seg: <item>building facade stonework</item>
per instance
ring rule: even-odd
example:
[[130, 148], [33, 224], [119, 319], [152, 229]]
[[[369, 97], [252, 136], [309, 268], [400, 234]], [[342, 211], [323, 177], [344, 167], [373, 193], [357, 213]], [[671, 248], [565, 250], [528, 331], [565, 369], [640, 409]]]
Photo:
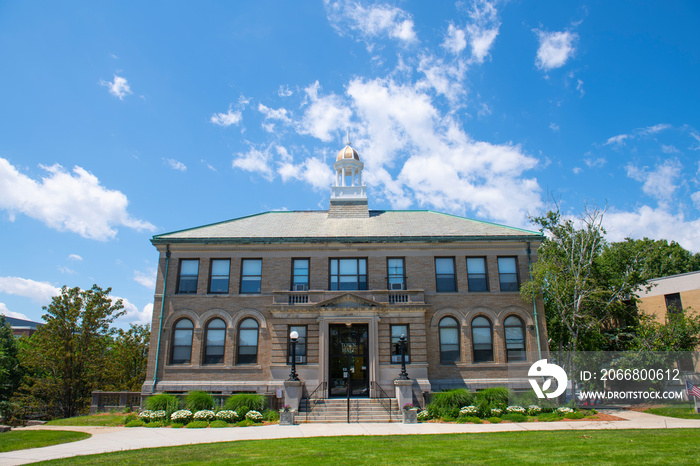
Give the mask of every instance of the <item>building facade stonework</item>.
[[153, 237], [152, 242], [160, 254], [155, 296], [148, 370], [142, 393], [166, 392], [179, 393], [195, 390], [224, 394], [243, 392], [276, 393], [290, 374], [290, 331], [297, 331], [296, 370], [307, 394], [319, 387], [323, 396], [375, 397], [379, 388], [391, 394], [400, 370], [399, 337], [405, 334], [407, 369], [417, 399], [422, 392], [458, 387], [476, 389], [507, 384], [508, 367], [528, 366], [537, 358], [546, 357], [547, 339], [542, 301], [524, 302], [519, 293], [519, 285], [526, 281], [543, 237], [537, 233], [430, 211], [369, 211], [359, 154], [348, 144], [337, 156], [329, 211], [269, 212]]

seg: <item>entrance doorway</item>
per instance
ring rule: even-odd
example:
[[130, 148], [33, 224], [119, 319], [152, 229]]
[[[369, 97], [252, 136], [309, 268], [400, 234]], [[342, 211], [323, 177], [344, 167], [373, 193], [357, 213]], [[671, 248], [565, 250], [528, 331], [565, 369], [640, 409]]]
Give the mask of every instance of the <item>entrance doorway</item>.
[[330, 336], [329, 359], [330, 368], [329, 387], [329, 397], [369, 397], [369, 375], [368, 324], [353, 324], [349, 326], [344, 324], [330, 324], [329, 329]]

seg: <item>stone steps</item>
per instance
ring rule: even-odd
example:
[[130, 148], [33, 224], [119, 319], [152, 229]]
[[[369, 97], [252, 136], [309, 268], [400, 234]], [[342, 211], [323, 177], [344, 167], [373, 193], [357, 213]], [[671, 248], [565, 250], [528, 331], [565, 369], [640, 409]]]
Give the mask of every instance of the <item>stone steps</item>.
[[[381, 400], [375, 399], [350, 399], [350, 422], [399, 422], [402, 415], [398, 407], [395, 399], [385, 399]], [[303, 400], [300, 405], [298, 418], [300, 422], [348, 422], [348, 407], [346, 399], [323, 399], [321, 400], [313, 400], [311, 410], [309, 413], [308, 408], [307, 400]], [[390, 401], [391, 416], [384, 406]]]

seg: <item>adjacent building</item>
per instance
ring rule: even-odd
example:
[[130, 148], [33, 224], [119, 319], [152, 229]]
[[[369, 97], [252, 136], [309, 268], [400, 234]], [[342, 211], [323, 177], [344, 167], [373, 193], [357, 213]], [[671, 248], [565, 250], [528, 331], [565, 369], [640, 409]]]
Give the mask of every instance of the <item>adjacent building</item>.
[[348, 144], [337, 154], [329, 210], [268, 212], [155, 236], [150, 240], [160, 254], [154, 307], [149, 367], [142, 394], [157, 392], [183, 393], [194, 389], [223, 394], [242, 392], [276, 393], [290, 375], [290, 334], [297, 331], [295, 365], [306, 394], [316, 391], [325, 397], [376, 397], [381, 389], [391, 394], [401, 363], [399, 339], [405, 335], [406, 364], [415, 394], [460, 386], [474, 389], [507, 384], [508, 367], [529, 366], [535, 358], [546, 357], [547, 340], [542, 302], [524, 302], [519, 293], [543, 237], [538, 233], [431, 211], [369, 210], [359, 153]]

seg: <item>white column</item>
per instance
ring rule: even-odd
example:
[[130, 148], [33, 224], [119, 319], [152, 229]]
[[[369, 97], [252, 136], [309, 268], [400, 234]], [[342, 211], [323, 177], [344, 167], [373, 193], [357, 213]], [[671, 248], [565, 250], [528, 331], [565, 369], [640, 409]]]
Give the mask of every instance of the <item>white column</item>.
[[345, 186], [346, 184], [346, 169], [344, 166], [342, 169], [342, 186]]

